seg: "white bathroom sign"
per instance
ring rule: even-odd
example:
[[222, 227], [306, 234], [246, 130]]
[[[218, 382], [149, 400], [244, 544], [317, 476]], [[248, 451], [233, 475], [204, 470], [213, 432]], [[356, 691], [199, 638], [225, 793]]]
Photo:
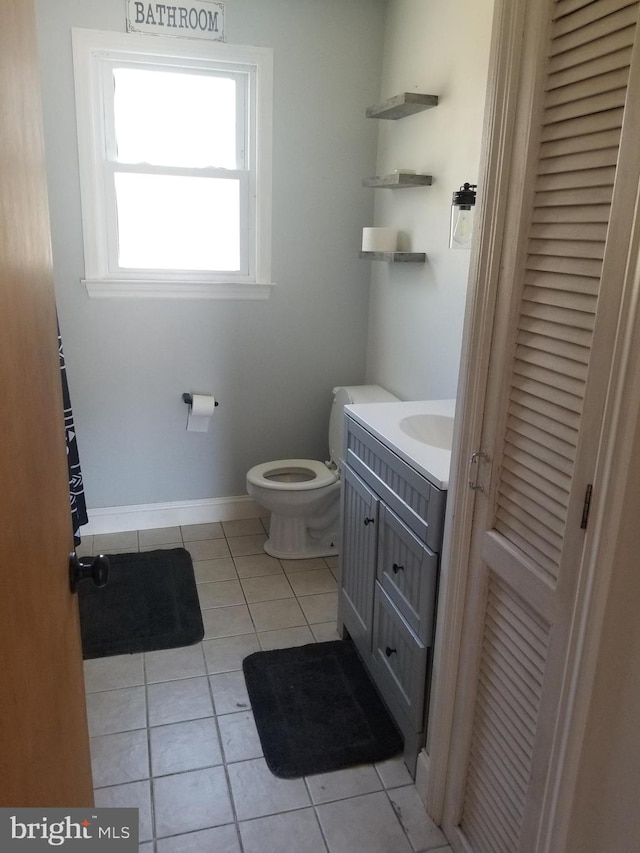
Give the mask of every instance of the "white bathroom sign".
[[149, 2], [145, 0], [127, 0], [127, 13], [126, 28], [128, 32], [196, 38], [224, 41], [224, 3], [211, 0], [189, 0], [181, 5], [166, 3]]

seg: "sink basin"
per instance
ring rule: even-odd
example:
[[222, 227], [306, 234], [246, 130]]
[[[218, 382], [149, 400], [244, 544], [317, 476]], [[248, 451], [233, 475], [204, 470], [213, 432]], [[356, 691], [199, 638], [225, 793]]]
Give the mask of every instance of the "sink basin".
[[446, 450], [451, 450], [453, 433], [453, 417], [445, 415], [427, 413], [410, 415], [400, 420], [399, 427], [406, 435], [427, 445]]

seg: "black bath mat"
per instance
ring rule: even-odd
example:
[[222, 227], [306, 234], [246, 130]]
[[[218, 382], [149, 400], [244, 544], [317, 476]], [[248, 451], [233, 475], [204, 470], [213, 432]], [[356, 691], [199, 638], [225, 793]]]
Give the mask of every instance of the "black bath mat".
[[203, 638], [204, 631], [191, 558], [187, 551], [181, 548], [137, 553], [109, 555], [109, 577], [106, 587], [98, 588], [89, 581], [83, 581], [79, 587], [79, 603], [83, 656], [86, 659], [172, 648], [193, 644]]
[[363, 666], [351, 642], [338, 640], [285, 649], [252, 653], [242, 663], [256, 724], [268, 767], [279, 778], [292, 778], [338, 770], [349, 766], [388, 759], [402, 750], [402, 739]]

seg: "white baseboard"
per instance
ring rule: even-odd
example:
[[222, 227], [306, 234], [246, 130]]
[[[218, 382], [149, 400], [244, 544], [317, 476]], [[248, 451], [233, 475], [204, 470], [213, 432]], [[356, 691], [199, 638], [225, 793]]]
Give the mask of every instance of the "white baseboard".
[[426, 804], [430, 767], [429, 756], [424, 748], [418, 755], [415, 782], [415, 786], [422, 802], [426, 810]]
[[235, 520], [266, 515], [265, 511], [248, 495], [178, 502], [97, 508], [88, 510], [89, 523], [80, 528], [80, 535], [88, 535], [118, 532]]

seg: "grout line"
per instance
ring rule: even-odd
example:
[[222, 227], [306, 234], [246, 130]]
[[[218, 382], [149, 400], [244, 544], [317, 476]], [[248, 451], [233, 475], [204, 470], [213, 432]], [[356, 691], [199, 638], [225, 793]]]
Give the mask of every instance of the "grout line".
[[318, 804], [314, 804], [312, 800], [313, 813], [317, 823], [321, 837], [327, 851], [330, 851], [328, 839], [326, 837], [317, 809]]
[[146, 674], [146, 659], [143, 652], [142, 660], [144, 689], [145, 695], [145, 713], [147, 724], [147, 743], [149, 771], [149, 796], [150, 818], [153, 850], [156, 851], [156, 826], [155, 803], [154, 776], [153, 778], [151, 751], [151, 730], [149, 713], [148, 686]]
[[307, 776], [303, 777], [315, 819], [323, 842], [327, 851], [329, 851], [329, 845], [322, 826], [317, 809], [318, 804], [314, 802]]
[[[204, 655], [204, 645], [202, 650], [205, 660], [205, 669], [207, 672], [207, 680], [209, 688], [209, 693], [211, 697], [211, 706], [218, 736], [218, 741], [220, 745], [220, 753], [227, 789], [233, 822], [236, 832], [236, 837], [241, 853], [244, 853], [244, 849], [236, 805], [231, 784], [231, 777], [229, 774], [228, 764], [233, 763], [227, 761], [227, 757], [222, 740], [222, 733], [218, 717], [225, 715], [218, 714], [213, 694], [213, 686], [211, 682], [211, 675], [208, 671], [206, 655]], [[253, 717], [253, 709], [249, 706], [252, 715]]]
[[[223, 770], [226, 782], [229, 801], [237, 838], [240, 849], [243, 853], [244, 849], [241, 836], [238, 818], [234, 799], [232, 789], [223, 742], [222, 735], [214, 700], [213, 691], [210, 675], [207, 673], [207, 679], [212, 706], [214, 719], [219, 742], [220, 752], [223, 763]], [[205, 670], [206, 668], [206, 656], [205, 658]]]

